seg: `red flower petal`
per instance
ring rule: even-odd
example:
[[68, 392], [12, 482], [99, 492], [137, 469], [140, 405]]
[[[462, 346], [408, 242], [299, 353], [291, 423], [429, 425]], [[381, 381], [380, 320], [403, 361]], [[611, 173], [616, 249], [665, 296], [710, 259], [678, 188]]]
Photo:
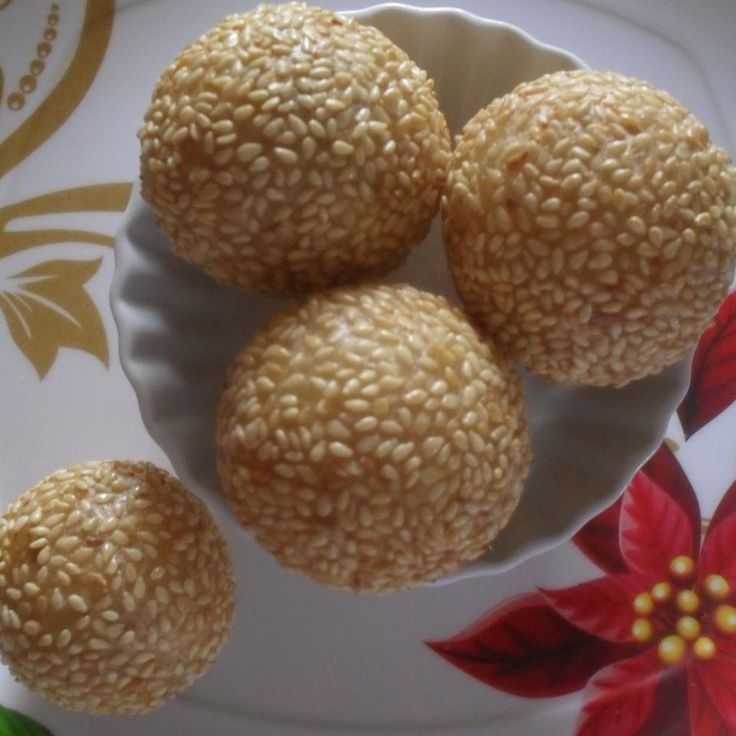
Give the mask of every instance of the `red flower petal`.
[[[719, 637], [716, 641], [716, 656], [710, 661], [693, 660], [690, 666], [691, 721], [696, 717], [704, 723], [705, 727], [693, 724], [693, 733], [698, 735], [702, 734], [720, 734], [716, 726], [719, 718], [723, 725], [722, 731], [728, 734], [736, 734], [736, 678], [734, 674], [736, 667], [736, 641], [731, 637]], [[718, 719], [713, 716], [717, 713]], [[712, 712], [708, 713], [709, 707]]]
[[606, 573], [623, 573], [628, 570], [619, 549], [619, 521], [621, 506], [620, 498], [584, 525], [574, 536], [572, 540], [587, 557]]
[[720, 519], [717, 525], [711, 525], [705, 538], [701, 552], [701, 557], [698, 566], [698, 581], [702, 582], [708, 574], [720, 574], [729, 582], [732, 588], [736, 587], [736, 513], [732, 513], [729, 517]]
[[639, 471], [623, 496], [620, 526], [620, 543], [622, 554], [630, 569], [648, 577], [659, 577], [666, 578], [671, 560], [678, 555], [696, 556], [696, 541], [693, 537], [692, 524], [682, 507], [644, 473]]
[[688, 705], [691, 733], [697, 736], [730, 736], [726, 725], [715, 708], [711, 703], [703, 686], [693, 668], [689, 668], [688, 689], [689, 694]]
[[681, 506], [690, 521], [692, 536], [695, 541], [696, 555], [700, 534], [700, 508], [698, 499], [688, 478], [674, 454], [664, 442], [660, 447], [642, 467], [642, 471], [656, 484]]
[[590, 676], [603, 667], [620, 658], [629, 656], [633, 650], [630, 645], [615, 644], [601, 640], [571, 625], [548, 605], [541, 594], [535, 593], [512, 599], [493, 610], [466, 630], [446, 641], [426, 642], [432, 649], [465, 672], [490, 686], [512, 694], [528, 697], [558, 696], [579, 690], [585, 685]]
[[678, 410], [682, 427], [686, 437], [690, 436], [720, 413], [736, 400], [736, 292], [732, 292], [726, 299], [721, 306], [714, 325], [705, 331], [701, 337], [696, 350], [693, 362], [690, 387]]
[[638, 732], [638, 736], [693, 736], [693, 732], [699, 736], [699, 731], [691, 732], [688, 714], [688, 680], [686, 672], [682, 667], [666, 669], [662, 671], [660, 680], [649, 717]]
[[637, 736], [641, 733], [640, 729], [651, 715], [657, 689], [662, 673], [655, 649], [650, 649], [640, 655], [612, 664], [596, 676], [585, 691], [585, 701], [575, 734], [579, 736]]
[[[622, 500], [619, 499], [592, 519], [573, 537], [573, 541], [588, 558], [609, 574], [622, 573], [628, 570], [619, 545], [619, 529]], [[693, 539], [697, 541], [700, 537], [700, 512], [698, 500], [685, 473], [674, 455], [667, 445], [662, 444], [640, 470], [683, 508], [690, 522]]]
[[734, 482], [722, 497], [711, 521], [707, 534], [711, 532], [714, 528], [720, 524], [722, 520], [729, 516], [736, 511], [736, 482]]
[[543, 594], [556, 611], [572, 624], [592, 635], [614, 642], [632, 642], [631, 627], [636, 615], [633, 610], [632, 603], [636, 595], [649, 587], [652, 582], [638, 579], [630, 575], [611, 575], [560, 590], [542, 590]]

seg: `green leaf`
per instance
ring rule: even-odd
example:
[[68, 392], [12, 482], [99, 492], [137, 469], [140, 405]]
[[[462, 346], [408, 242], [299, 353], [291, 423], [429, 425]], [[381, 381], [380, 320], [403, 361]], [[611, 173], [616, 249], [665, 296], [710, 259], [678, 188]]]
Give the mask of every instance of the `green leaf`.
[[0, 706], [0, 736], [53, 736], [52, 732], [33, 720], [14, 710]]

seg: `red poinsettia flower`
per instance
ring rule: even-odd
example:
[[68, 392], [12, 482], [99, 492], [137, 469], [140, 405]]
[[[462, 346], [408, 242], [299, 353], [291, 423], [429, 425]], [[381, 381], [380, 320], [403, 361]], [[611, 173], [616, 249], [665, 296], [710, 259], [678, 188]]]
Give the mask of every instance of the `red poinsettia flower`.
[[[699, 506], [691, 486], [670, 449], [664, 444], [631, 482], [620, 502], [603, 514], [576, 541], [605, 570], [605, 576], [561, 590], [544, 590], [511, 600], [456, 637], [429, 646], [463, 670], [494, 687], [518, 695], [533, 697], [559, 695], [585, 688], [583, 709], [576, 733], [580, 736], [694, 733], [698, 736], [723, 736], [736, 731], [736, 482], [724, 497], [701, 543]], [[612, 549], [611, 538], [618, 538], [618, 549]]]
[[[573, 540], [602, 570], [604, 576], [561, 590], [541, 590], [508, 601], [450, 640], [429, 643], [430, 647], [461, 669], [493, 687], [518, 696], [547, 698], [584, 689], [583, 705], [576, 731], [576, 736], [690, 736], [725, 736], [736, 733], [736, 482], [727, 490], [702, 540], [700, 510], [694, 490], [671, 450], [664, 444], [633, 479], [620, 500], [589, 522]], [[678, 412], [687, 438], [736, 400], [736, 296], [727, 299], [714, 326], [703, 335], [694, 359], [691, 387]]]

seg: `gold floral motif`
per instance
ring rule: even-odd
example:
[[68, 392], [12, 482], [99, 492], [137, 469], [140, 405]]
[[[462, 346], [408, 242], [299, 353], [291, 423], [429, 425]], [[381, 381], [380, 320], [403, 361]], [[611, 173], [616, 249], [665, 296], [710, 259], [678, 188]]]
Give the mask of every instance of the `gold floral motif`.
[[[104, 326], [97, 307], [85, 289], [85, 285], [97, 271], [102, 260], [47, 260], [10, 275], [2, 267], [3, 259], [22, 251], [30, 251], [39, 246], [62, 243], [83, 243], [110, 248], [114, 241], [110, 235], [84, 229], [47, 228], [43, 229], [22, 229], [22, 218], [66, 213], [117, 212], [124, 210], [132, 187], [127, 181], [78, 187], [52, 192], [0, 207], [0, 310], [13, 341], [32, 364], [42, 379], [50, 370], [62, 346], [89, 352], [107, 366], [108, 348]], [[80, 102], [93, 82], [107, 49], [114, 17], [114, 0], [87, 0], [80, 41], [69, 65], [56, 87], [20, 125], [17, 129], [0, 143], [0, 178], [14, 169], [61, 126]], [[32, 77], [38, 76], [44, 69], [43, 59], [49, 54], [60, 12], [57, 3], [52, 3], [43, 40], [36, 48], [36, 57], [29, 68]], [[0, 69], [0, 101], [2, 101], [3, 77]], [[0, 11], [11, 0], [0, 0]], [[16, 221], [12, 230], [7, 227], [11, 221]], [[13, 103], [9, 94], [7, 104]]]
[[31, 216], [66, 213], [101, 212], [113, 212], [125, 210], [132, 185], [128, 182], [84, 186], [50, 193], [0, 208], [0, 258], [37, 246], [63, 242], [80, 242], [111, 247], [114, 239], [108, 235], [79, 229], [7, 230], [7, 226], [10, 221]]
[[[40, 378], [44, 377], [53, 363], [60, 347], [71, 347], [91, 353], [107, 365], [108, 351], [105, 330], [96, 307], [84, 290], [84, 285], [97, 270], [101, 259], [94, 261], [52, 261], [44, 263], [0, 281], [0, 306], [13, 340], [34, 366]], [[70, 212], [122, 211], [128, 202], [131, 186], [128, 182], [88, 186], [55, 192], [0, 208], [0, 259], [21, 251], [45, 245], [63, 242], [77, 242], [109, 247], [113, 246], [113, 238], [109, 235], [86, 230], [57, 228], [7, 231], [7, 225], [10, 221], [29, 216]]]
[[[36, 57], [29, 63], [28, 73], [21, 77], [17, 84], [18, 88], [8, 96], [7, 104], [10, 110], [16, 111], [21, 110], [25, 103], [25, 96], [36, 90], [37, 82], [45, 67], [44, 59], [48, 56], [51, 50], [51, 43], [56, 37], [55, 27], [60, 19], [58, 3], [53, 2], [50, 7], [47, 17], [47, 24], [43, 35], [45, 40], [38, 44], [36, 51]], [[0, 88], [0, 100], [2, 99]]]
[[5, 317], [11, 335], [16, 344], [34, 366], [40, 378], [45, 376], [53, 364], [60, 347], [71, 347], [91, 353], [107, 366], [108, 350], [104, 326], [96, 306], [84, 289], [84, 284], [98, 271], [102, 258], [89, 261], [58, 260], [45, 262], [16, 274], [6, 281], [5, 288], [0, 294], [0, 309]]
[[79, 44], [69, 65], [60, 81], [48, 96], [18, 128], [0, 143], [0, 176], [4, 175], [17, 165], [46, 140], [63, 124], [82, 99], [91, 85], [102, 62], [108, 45], [114, 18], [114, 0], [87, 0]]

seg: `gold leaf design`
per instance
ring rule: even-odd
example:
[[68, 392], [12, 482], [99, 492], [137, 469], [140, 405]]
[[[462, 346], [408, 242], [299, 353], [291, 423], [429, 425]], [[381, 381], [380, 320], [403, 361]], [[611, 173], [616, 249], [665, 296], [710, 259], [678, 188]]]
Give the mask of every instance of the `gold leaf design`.
[[83, 286], [97, 271], [103, 259], [99, 258], [91, 261], [58, 260], [42, 263], [8, 278], [9, 287], [0, 292], [0, 306], [13, 340], [34, 366], [40, 378], [44, 377], [52, 366], [61, 347], [77, 348], [96, 356], [104, 365], [108, 365], [108, 352], [105, 330], [96, 306]]
[[103, 60], [109, 42], [114, 16], [114, 0], [87, 0], [80, 41], [68, 68], [55, 88], [38, 107], [16, 130], [0, 143], [0, 177], [16, 166], [59, 128], [77, 106], [91, 85]]
[[91, 212], [95, 211], [116, 212], [125, 210], [130, 194], [131, 182], [115, 182], [113, 183], [85, 186], [49, 193], [0, 208], [0, 258], [36, 246], [62, 242], [80, 242], [112, 247], [114, 241], [111, 236], [83, 230], [57, 229], [7, 231], [6, 226], [12, 220], [19, 218], [40, 215], [75, 212]]
[[[13, 340], [33, 364], [42, 379], [55, 360], [59, 347], [64, 346], [84, 350], [96, 356], [106, 365], [109, 357], [104, 327], [96, 307], [82, 287], [98, 268], [101, 259], [92, 262], [52, 261], [34, 267], [11, 278], [12, 288], [0, 292], [0, 309], [4, 315]], [[0, 208], [0, 258], [41, 245], [63, 242], [79, 242], [111, 247], [115, 240], [109, 235], [85, 230], [57, 228], [7, 231], [8, 223], [17, 219], [39, 215], [101, 211], [107, 212], [124, 211], [132, 188], [128, 181], [73, 188], [49, 193]]]

